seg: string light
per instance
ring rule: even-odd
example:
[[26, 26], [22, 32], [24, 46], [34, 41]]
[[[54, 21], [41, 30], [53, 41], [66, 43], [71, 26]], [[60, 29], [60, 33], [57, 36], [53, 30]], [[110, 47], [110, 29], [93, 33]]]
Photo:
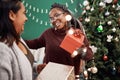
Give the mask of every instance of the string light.
[[66, 1], [66, 7], [68, 7], [68, 3]]
[[[48, 23], [50, 26], [49, 21], [47, 21], [48, 19], [46, 20], [39, 19], [39, 16], [37, 16], [37, 13], [38, 15], [43, 14], [45, 15], [46, 14], [46, 17], [48, 15], [48, 12], [49, 10], [48, 9], [38, 8], [38, 7], [34, 6], [27, 1], [25, 0], [22, 1], [23, 3], [24, 4], [27, 10], [26, 10], [26, 13], [27, 13], [29, 19], [29, 18], [34, 21], [35, 23], [40, 23], [40, 25], [45, 25], [45, 26], [48, 26]], [[65, 2], [66, 7], [68, 7], [71, 6], [71, 4], [74, 4], [75, 3], [74, 0], [70, 0], [70, 1]], [[75, 11], [73, 13], [75, 12], [76, 13], [78, 12], [77, 8], [74, 8], [73, 11]], [[39, 14], [39, 13], [41, 13]], [[76, 5], [77, 6], [77, 5]], [[79, 6], [79, 5], [78, 6]], [[82, 6], [82, 5], [81, 5]], [[34, 13], [34, 14], [33, 13]]]
[[77, 12], [79, 11], [75, 8], [74, 11]]
[[75, 1], [71, 0], [71, 3], [75, 3], [73, 2]]

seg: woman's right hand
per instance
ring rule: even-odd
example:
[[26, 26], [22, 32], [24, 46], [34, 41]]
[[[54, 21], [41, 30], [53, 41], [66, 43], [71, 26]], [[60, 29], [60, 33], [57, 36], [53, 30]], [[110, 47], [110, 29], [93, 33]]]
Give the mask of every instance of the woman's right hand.
[[42, 64], [39, 64], [37, 67], [37, 73], [39, 74], [43, 69], [46, 65], [46, 63]]

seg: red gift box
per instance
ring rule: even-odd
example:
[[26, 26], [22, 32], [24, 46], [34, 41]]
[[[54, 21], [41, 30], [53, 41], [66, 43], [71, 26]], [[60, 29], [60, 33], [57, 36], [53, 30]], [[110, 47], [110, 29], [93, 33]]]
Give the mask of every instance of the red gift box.
[[[74, 34], [67, 33], [65, 37], [62, 42], [61, 41], [60, 47], [67, 51], [71, 54], [76, 50], [79, 48], [83, 45], [84, 38], [84, 34], [81, 32], [82, 33], [78, 36], [74, 36]], [[74, 31], [73, 28], [72, 30]]]

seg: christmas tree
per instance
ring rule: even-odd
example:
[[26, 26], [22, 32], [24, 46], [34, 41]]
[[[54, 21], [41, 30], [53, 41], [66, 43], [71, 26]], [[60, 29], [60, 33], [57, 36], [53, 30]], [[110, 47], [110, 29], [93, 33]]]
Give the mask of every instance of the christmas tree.
[[85, 78], [89, 80], [120, 80], [120, 6], [118, 0], [86, 0], [84, 1], [83, 2], [83, 10], [79, 18], [79, 19], [82, 23], [85, 29], [86, 35], [90, 43], [94, 54], [94, 58], [86, 63], [86, 69], [84, 72]]

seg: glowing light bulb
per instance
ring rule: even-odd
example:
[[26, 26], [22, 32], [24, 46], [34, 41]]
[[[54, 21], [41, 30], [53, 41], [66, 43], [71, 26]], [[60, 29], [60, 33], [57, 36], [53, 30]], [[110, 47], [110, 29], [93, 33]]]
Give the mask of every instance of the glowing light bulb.
[[78, 55], [78, 51], [75, 50], [72, 54], [71, 57], [76, 57], [74, 56]]
[[72, 18], [72, 16], [70, 15], [66, 15], [65, 17], [67, 21], [70, 21]]
[[71, 28], [68, 32], [69, 34], [73, 34], [74, 32]]

